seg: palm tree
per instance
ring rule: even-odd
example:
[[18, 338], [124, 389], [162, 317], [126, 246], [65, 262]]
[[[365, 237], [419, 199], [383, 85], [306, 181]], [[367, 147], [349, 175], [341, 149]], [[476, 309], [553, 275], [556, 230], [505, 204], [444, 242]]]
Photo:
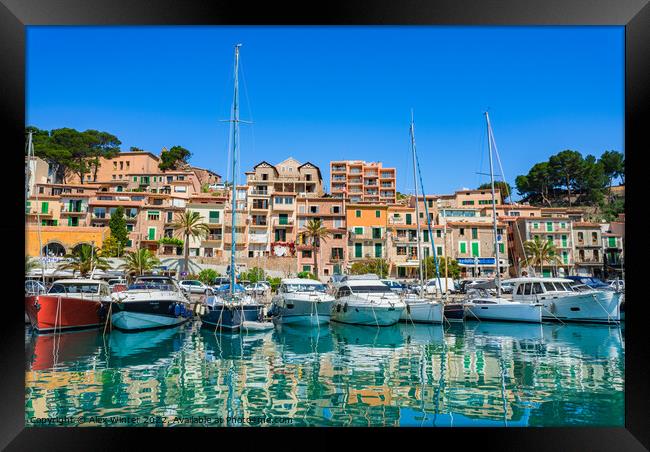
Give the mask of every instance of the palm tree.
[[312, 247], [314, 262], [314, 274], [318, 279], [319, 275], [317, 257], [320, 249], [320, 242], [326, 242], [327, 237], [329, 237], [330, 233], [327, 228], [323, 226], [322, 220], [318, 219], [312, 219], [307, 224], [305, 230], [299, 232], [299, 236], [303, 243], [310, 243]]
[[144, 248], [132, 252], [128, 252], [124, 257], [125, 261], [126, 262], [119, 267], [124, 270], [131, 275], [135, 274], [140, 275], [153, 269], [155, 266], [161, 264], [157, 257], [152, 254], [149, 250]]
[[563, 263], [557, 253], [555, 245], [550, 241], [545, 240], [545, 241], [540, 240], [539, 237], [535, 237], [535, 239], [524, 242], [524, 253], [525, 251], [524, 265], [539, 266], [543, 276], [543, 267], [546, 262], [551, 265], [554, 263]]
[[199, 212], [191, 211], [186, 211], [183, 213], [179, 213], [176, 218], [176, 220], [171, 226], [178, 234], [184, 238], [184, 272], [188, 273], [189, 261], [189, 238], [190, 236], [196, 239], [199, 239], [206, 236], [211, 232], [208, 224], [201, 222], [202, 218]]
[[95, 269], [106, 270], [110, 268], [110, 264], [104, 258], [100, 257], [100, 249], [87, 244], [83, 244], [74, 250], [72, 254], [66, 255], [67, 258], [71, 258], [72, 262], [65, 262], [59, 265], [57, 269], [64, 270], [73, 270], [73, 275], [78, 271], [82, 277], [84, 277]]

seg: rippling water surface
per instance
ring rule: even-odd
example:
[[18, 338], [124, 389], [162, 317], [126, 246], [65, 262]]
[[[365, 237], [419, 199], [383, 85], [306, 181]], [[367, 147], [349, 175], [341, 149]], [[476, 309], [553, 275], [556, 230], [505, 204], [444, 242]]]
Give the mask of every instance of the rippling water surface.
[[[75, 419], [59, 425], [97, 425], [97, 419], [109, 419], [116, 425], [133, 425], [119, 416], [138, 416], [139, 425], [186, 425], [182, 419], [194, 417], [192, 426], [206, 425], [206, 418], [223, 420], [212, 425], [250, 425], [251, 419], [263, 416], [283, 425], [342, 426], [624, 426], [624, 340], [619, 327], [545, 324], [531, 325], [489, 322], [470, 322], [449, 327], [405, 324], [381, 328], [334, 324], [322, 328], [278, 327], [271, 331], [238, 335], [219, 335], [199, 328], [199, 322], [177, 328], [138, 333], [89, 331], [50, 336], [34, 336], [26, 330], [26, 425], [43, 425], [35, 419], [64, 417]], [[246, 418], [249, 424], [231, 419]]]

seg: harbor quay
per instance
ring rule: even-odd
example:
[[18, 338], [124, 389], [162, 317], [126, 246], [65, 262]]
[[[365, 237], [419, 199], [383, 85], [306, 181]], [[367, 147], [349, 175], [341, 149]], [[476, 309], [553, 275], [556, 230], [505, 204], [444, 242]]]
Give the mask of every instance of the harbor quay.
[[[552, 243], [559, 254], [553, 265], [539, 266], [533, 270], [543, 276], [593, 276], [603, 278], [621, 278], [625, 235], [624, 214], [609, 223], [591, 221], [588, 207], [546, 207], [508, 202], [496, 188], [493, 209], [491, 191], [463, 189], [450, 194], [398, 195], [396, 187], [396, 170], [380, 162], [334, 161], [330, 162], [330, 193], [326, 193], [320, 168], [311, 162], [301, 162], [291, 157], [277, 164], [262, 161], [245, 173], [247, 183], [236, 186], [235, 252], [238, 263], [247, 268], [258, 267], [280, 277], [309, 271], [325, 282], [333, 275], [349, 273], [354, 263], [380, 259], [387, 265], [386, 278], [409, 279], [416, 278], [420, 260], [434, 255], [456, 261], [464, 278], [494, 277], [497, 270], [502, 277], [520, 276], [526, 255], [524, 243], [538, 239]], [[93, 244], [100, 249], [110, 235], [109, 222], [118, 207], [123, 207], [128, 238], [122, 253], [145, 248], [177, 269], [184, 250], [173, 226], [178, 214], [196, 211], [206, 226], [206, 234], [188, 239], [188, 252], [194, 269], [211, 268], [226, 270], [231, 254], [232, 216], [232, 189], [216, 172], [188, 165], [173, 171], [162, 171], [158, 168], [160, 157], [150, 152], [121, 152], [113, 158], [102, 158], [98, 170], [83, 177], [72, 175], [64, 182], [55, 178], [44, 160], [32, 156], [28, 196], [26, 200], [26, 256], [63, 257], [83, 244]], [[328, 232], [317, 246], [302, 233], [311, 220], [317, 220]], [[495, 260], [495, 240], [493, 234], [493, 211], [497, 216], [498, 266]], [[422, 244], [418, 252], [418, 230]], [[430, 236], [426, 215], [432, 225]]]

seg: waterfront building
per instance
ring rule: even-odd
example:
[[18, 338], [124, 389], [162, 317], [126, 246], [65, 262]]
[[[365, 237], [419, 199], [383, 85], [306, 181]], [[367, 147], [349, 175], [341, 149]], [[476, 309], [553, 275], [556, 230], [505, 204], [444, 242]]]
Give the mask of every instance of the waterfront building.
[[367, 162], [359, 160], [330, 161], [330, 191], [333, 197], [348, 198], [351, 203], [366, 202], [396, 203], [396, 169], [384, 167], [381, 162]]
[[601, 233], [603, 248], [603, 263], [604, 277], [608, 279], [613, 278], [621, 279], [623, 277], [624, 267], [625, 224], [624, 221], [625, 217], [624, 214], [619, 214], [617, 220], [609, 223], [605, 223], [601, 225]]
[[[190, 256], [199, 256], [209, 258], [223, 257], [224, 249], [223, 235], [224, 229], [225, 207], [228, 202], [228, 197], [224, 196], [214, 196], [210, 194], [202, 194], [200, 195], [193, 195], [187, 203], [187, 210], [191, 212], [198, 212], [201, 218], [201, 222], [207, 224], [210, 229], [210, 233], [206, 236], [199, 239], [191, 237], [189, 240], [188, 251]], [[174, 231], [165, 230], [166, 237], [174, 237]], [[173, 247], [167, 246], [164, 254], [173, 253]]]
[[342, 274], [347, 265], [347, 236], [345, 212], [345, 200], [340, 198], [323, 197], [315, 198], [302, 197], [297, 199], [297, 233], [304, 231], [310, 220], [320, 220], [329, 233], [325, 240], [321, 239], [318, 254], [309, 241], [305, 242], [299, 236], [296, 245], [297, 267], [299, 271], [307, 271], [314, 274], [314, 263], [316, 259], [318, 270], [318, 276], [325, 279], [329, 276], [336, 274]]
[[[84, 226], [75, 227], [63, 226], [52, 226], [40, 227], [40, 232], [37, 225], [33, 224], [26, 224], [25, 231], [25, 255], [33, 257], [41, 256], [56, 257], [62, 257], [73, 252], [79, 246], [83, 244], [94, 245], [101, 248], [104, 240], [111, 232], [108, 228], [99, 228]], [[41, 248], [39, 248], [39, 235], [40, 237]]]
[[374, 204], [350, 203], [346, 205], [346, 225], [348, 233], [348, 265], [351, 266], [354, 262], [361, 261], [368, 259], [386, 258], [387, 230], [388, 223], [387, 219], [388, 213], [388, 205], [384, 204]]
[[[456, 260], [461, 268], [461, 277], [494, 277], [496, 269], [493, 222], [475, 221], [451, 221], [446, 223], [442, 241], [448, 243], [448, 256]], [[501, 278], [506, 276], [509, 268], [510, 254], [507, 247], [506, 224], [500, 220], [497, 224], [497, 239], [499, 255], [499, 270]]]
[[581, 276], [592, 276], [601, 277], [603, 272], [603, 247], [601, 227], [600, 223], [582, 222], [573, 222], [573, 231], [575, 266], [575, 274]]
[[518, 217], [516, 223], [517, 233], [522, 240], [514, 239], [514, 247], [516, 255], [515, 260], [519, 265], [525, 258], [525, 253], [523, 247], [526, 241], [538, 239], [552, 242], [557, 250], [559, 262], [550, 263], [544, 266], [543, 273], [538, 265], [534, 270], [539, 276], [567, 276], [573, 274], [575, 261], [573, 250], [574, 250], [572, 220], [567, 216], [541, 216], [539, 217]]

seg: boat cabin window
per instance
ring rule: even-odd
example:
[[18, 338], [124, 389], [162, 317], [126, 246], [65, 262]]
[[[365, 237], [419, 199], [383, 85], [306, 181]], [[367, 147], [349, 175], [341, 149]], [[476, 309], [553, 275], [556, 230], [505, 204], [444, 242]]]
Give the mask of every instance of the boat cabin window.
[[99, 286], [98, 284], [72, 283], [68, 284], [53, 284], [49, 292], [50, 293], [59, 293], [82, 294], [97, 294]]
[[547, 292], [556, 291], [556, 289], [553, 283], [551, 282], [543, 282], [544, 286]]
[[544, 292], [540, 283], [533, 283], [533, 293], [536, 294], [540, 294], [544, 293]]
[[523, 295], [524, 284], [520, 284], [519, 286], [518, 284], [516, 291], [516, 295]]
[[287, 284], [283, 285], [284, 289], [283, 291], [287, 293], [304, 292], [324, 292], [327, 290], [323, 284]]
[[340, 288], [339, 289], [337, 293], [336, 298], [339, 298], [349, 296], [351, 292], [349, 287], [345, 286]]
[[531, 293], [531, 286], [533, 286], [529, 283], [526, 283], [524, 286], [524, 295], [530, 295]]
[[376, 285], [366, 286], [356, 286], [350, 290], [354, 293], [392, 293], [391, 289], [387, 286], [383, 284], [375, 286]]

